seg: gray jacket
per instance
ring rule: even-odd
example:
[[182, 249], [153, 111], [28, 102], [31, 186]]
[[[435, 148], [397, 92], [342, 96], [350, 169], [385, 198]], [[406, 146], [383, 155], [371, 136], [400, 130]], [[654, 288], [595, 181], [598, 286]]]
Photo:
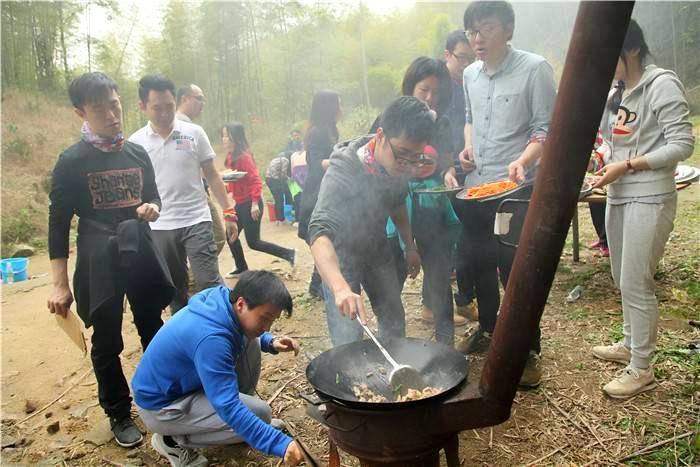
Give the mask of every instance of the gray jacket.
[[407, 181], [368, 173], [356, 152], [374, 136], [368, 135], [352, 141], [336, 145], [330, 159], [330, 165], [322, 180], [318, 199], [309, 224], [309, 245], [321, 236], [328, 236], [332, 241], [343, 263], [343, 255], [359, 256], [365, 259], [370, 258], [382, 248], [386, 239], [386, 222], [392, 211], [403, 205], [408, 192]]
[[688, 119], [689, 109], [683, 85], [674, 72], [649, 65], [645, 70], [639, 83], [623, 97], [617, 116], [606, 110], [601, 125], [603, 136], [611, 150], [610, 163], [645, 156], [652, 170], [647, 170], [628, 173], [609, 185], [608, 196], [612, 199], [642, 197], [660, 195], [676, 192], [674, 177], [677, 163], [690, 157], [693, 153], [694, 141], [691, 124]]

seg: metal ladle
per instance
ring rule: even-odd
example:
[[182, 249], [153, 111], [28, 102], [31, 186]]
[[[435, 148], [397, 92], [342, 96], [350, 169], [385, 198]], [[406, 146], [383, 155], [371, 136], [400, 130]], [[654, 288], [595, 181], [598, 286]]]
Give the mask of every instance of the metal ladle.
[[421, 391], [427, 386], [421, 374], [413, 367], [405, 364], [401, 365], [397, 363], [375, 337], [371, 331], [360, 319], [359, 315], [356, 315], [356, 319], [363, 329], [365, 333], [369, 336], [393, 368], [390, 374], [389, 380], [392, 391], [405, 395], [409, 389], [413, 389]]

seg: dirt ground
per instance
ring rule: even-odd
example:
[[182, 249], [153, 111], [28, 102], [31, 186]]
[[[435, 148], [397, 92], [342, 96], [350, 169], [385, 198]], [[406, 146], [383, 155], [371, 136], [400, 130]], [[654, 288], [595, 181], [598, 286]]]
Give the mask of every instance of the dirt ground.
[[[510, 420], [500, 426], [460, 433], [460, 455], [464, 465], [604, 465], [625, 463], [639, 465], [697, 465], [700, 453], [697, 436], [700, 411], [700, 355], [687, 346], [700, 340], [700, 330], [689, 327], [688, 319], [700, 319], [699, 243], [700, 191], [697, 184], [681, 194], [677, 226], [659, 270], [658, 288], [662, 314], [655, 367], [659, 388], [626, 401], [613, 401], [603, 396], [600, 387], [613, 377], [621, 366], [591, 359], [589, 347], [621, 337], [621, 317], [619, 296], [612, 285], [606, 259], [597, 257], [584, 246], [594, 238], [586, 206], [579, 205], [582, 235], [582, 263], [573, 263], [568, 241], [542, 323], [544, 379], [539, 389], [518, 393]], [[96, 387], [89, 357], [83, 357], [57, 326], [45, 306], [51, 288], [47, 255], [43, 252], [30, 260], [31, 281], [2, 287], [2, 465], [113, 465], [167, 465], [151, 448], [148, 440], [133, 450], [124, 450], [110, 440], [107, 422], [97, 402]], [[322, 304], [305, 294], [311, 269], [311, 256], [292, 227], [263, 224], [263, 238], [298, 249], [299, 263], [294, 269], [271, 257], [245, 249], [251, 268], [268, 268], [282, 274], [295, 299], [295, 316], [278, 321], [272, 331], [298, 337], [304, 351], [297, 357], [265, 355], [258, 393], [264, 399], [272, 398], [273, 415], [284, 418], [317, 456], [327, 460], [328, 444], [324, 429], [304, 415], [305, 403], [297, 394], [311, 391], [302, 374], [310, 358], [330, 347]], [[276, 466], [279, 460], [259, 454], [244, 445], [204, 451], [213, 466]], [[420, 321], [420, 279], [408, 282], [404, 291], [409, 335], [430, 338], [433, 330]], [[125, 318], [123, 364], [129, 380], [141, 355], [136, 332], [127, 311]], [[582, 298], [568, 305], [564, 297], [576, 285], [583, 286]], [[222, 274], [232, 269], [231, 254], [226, 249], [219, 258]], [[483, 357], [473, 357], [469, 380], [477, 379]], [[355, 459], [343, 454], [343, 465], [358, 465]], [[40, 410], [26, 414], [27, 403]], [[47, 429], [57, 423], [58, 431], [50, 435]]]

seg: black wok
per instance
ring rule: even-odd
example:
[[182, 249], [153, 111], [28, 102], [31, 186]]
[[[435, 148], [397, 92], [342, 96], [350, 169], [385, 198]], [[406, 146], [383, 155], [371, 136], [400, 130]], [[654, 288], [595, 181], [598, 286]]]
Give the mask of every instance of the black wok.
[[[391, 367], [376, 346], [369, 340], [358, 341], [333, 348], [324, 352], [312, 360], [306, 370], [307, 379], [319, 395], [341, 404], [360, 409], [377, 409], [402, 408], [424, 403], [446, 395], [466, 378], [468, 370], [468, 363], [463, 354], [441, 343], [412, 338], [390, 339], [383, 342], [388, 352], [401, 364], [411, 365], [422, 375], [429, 386], [444, 389], [441, 393], [417, 401], [394, 402], [395, 397], [389, 384], [389, 375]], [[383, 403], [359, 401], [352, 389], [363, 382], [376, 394], [383, 396], [391, 402]], [[383, 368], [387, 371], [383, 375], [379, 368]]]

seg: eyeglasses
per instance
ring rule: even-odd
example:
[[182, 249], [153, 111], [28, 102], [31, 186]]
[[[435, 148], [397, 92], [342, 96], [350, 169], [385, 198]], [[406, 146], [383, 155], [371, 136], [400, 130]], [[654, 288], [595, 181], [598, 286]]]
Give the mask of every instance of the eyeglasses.
[[490, 39], [494, 35], [498, 28], [496, 25], [485, 25], [480, 29], [469, 29], [465, 31], [465, 35], [468, 40], [472, 40], [476, 39], [477, 35], [480, 34], [483, 39]]
[[431, 159], [426, 157], [422, 152], [413, 154], [409, 156], [400, 156], [395, 148], [387, 137], [387, 141], [391, 149], [397, 164], [403, 167], [418, 168], [423, 167], [434, 164], [434, 161]]
[[194, 95], [190, 97], [192, 97], [200, 102], [206, 102], [206, 100], [205, 96], [201, 95]]

